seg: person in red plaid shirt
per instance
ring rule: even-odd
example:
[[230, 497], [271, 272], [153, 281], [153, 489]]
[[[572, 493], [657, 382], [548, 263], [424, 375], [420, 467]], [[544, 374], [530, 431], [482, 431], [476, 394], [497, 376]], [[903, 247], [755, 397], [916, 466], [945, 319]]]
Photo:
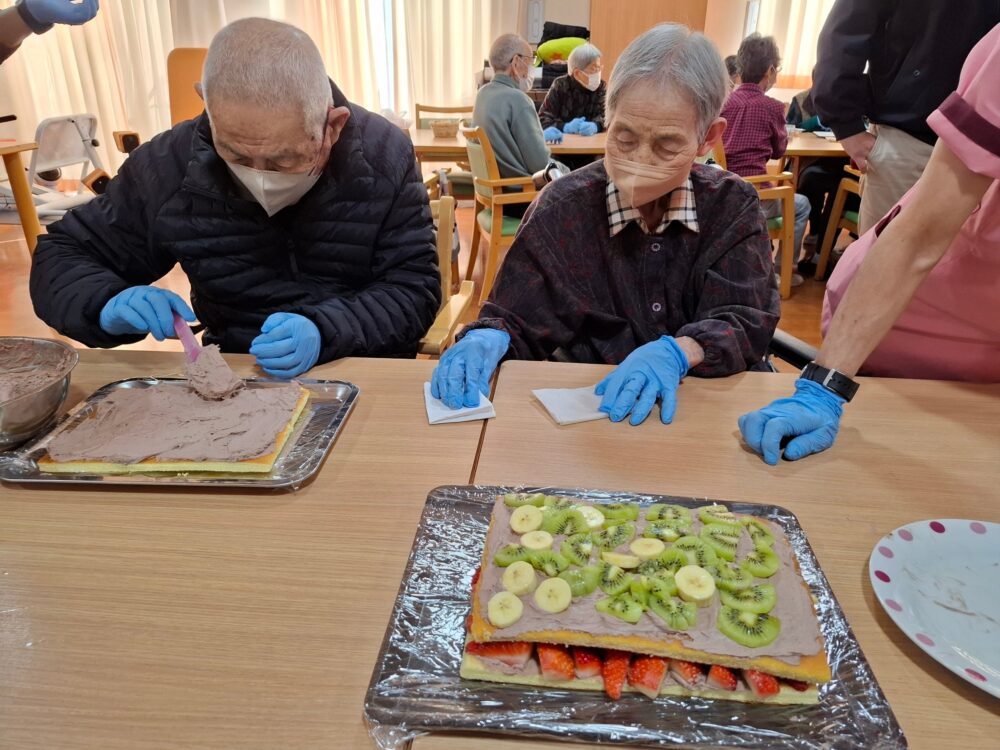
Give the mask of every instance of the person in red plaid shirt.
[[[742, 83], [730, 94], [721, 113], [727, 124], [723, 139], [728, 170], [743, 177], [765, 174], [767, 161], [784, 157], [788, 140], [783, 103], [764, 94], [775, 84], [780, 66], [780, 55], [774, 38], [754, 33], [743, 40], [737, 54], [737, 63]], [[811, 207], [807, 196], [796, 193], [795, 200], [794, 260], [798, 260]], [[760, 202], [766, 218], [780, 216], [782, 206], [780, 200], [774, 199]], [[802, 284], [802, 277], [798, 274], [793, 274], [792, 286]]]

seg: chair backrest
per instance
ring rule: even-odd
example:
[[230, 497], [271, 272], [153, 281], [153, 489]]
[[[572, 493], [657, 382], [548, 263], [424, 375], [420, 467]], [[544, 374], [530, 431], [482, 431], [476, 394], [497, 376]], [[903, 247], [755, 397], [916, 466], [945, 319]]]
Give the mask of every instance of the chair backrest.
[[175, 48], [167, 55], [167, 70], [171, 125], [199, 116], [204, 111], [204, 104], [194, 88], [194, 84], [200, 81], [205, 58], [207, 54], [207, 48]]
[[430, 202], [432, 216], [436, 225], [436, 243], [442, 287], [442, 306], [452, 296], [452, 280], [451, 275], [452, 265], [453, 240], [455, 209], [455, 199], [450, 196], [444, 196]]
[[480, 183], [484, 180], [500, 180], [500, 174], [494, 151], [483, 127], [461, 127], [461, 132], [466, 139], [469, 158], [477, 198], [481, 198], [484, 203], [489, 204], [493, 194], [493, 189]]
[[452, 107], [419, 104], [415, 105], [415, 121], [417, 129], [429, 129], [433, 120], [462, 120], [471, 118], [474, 109], [471, 105], [463, 106], [450, 106]]
[[29, 183], [33, 185], [37, 173], [68, 166], [93, 164], [97, 168], [104, 168], [92, 142], [97, 137], [97, 120], [94, 114], [80, 114], [48, 118], [40, 122], [35, 133], [36, 150], [32, 152], [29, 168]]

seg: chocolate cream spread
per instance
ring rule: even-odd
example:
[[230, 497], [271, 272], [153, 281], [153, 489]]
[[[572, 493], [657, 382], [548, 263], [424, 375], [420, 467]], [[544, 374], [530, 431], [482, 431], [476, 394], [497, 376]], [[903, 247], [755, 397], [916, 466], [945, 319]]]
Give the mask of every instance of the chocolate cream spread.
[[203, 346], [195, 362], [186, 361], [186, 374], [193, 389], [206, 400], [220, 400], [228, 397], [243, 388], [244, 382], [238, 378], [223, 358], [217, 345], [212, 344]]
[[70, 352], [60, 349], [58, 351], [46, 349], [45, 354], [51, 354], [46, 361], [39, 361], [39, 349], [12, 342], [0, 342], [0, 403], [8, 401], [40, 390], [65, 376], [73, 356]]

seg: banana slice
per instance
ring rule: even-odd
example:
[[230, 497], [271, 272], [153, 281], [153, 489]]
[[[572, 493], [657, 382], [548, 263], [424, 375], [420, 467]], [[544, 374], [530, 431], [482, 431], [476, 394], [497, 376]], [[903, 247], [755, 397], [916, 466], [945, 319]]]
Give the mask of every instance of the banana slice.
[[598, 510], [592, 506], [587, 506], [576, 506], [576, 508], [583, 516], [589, 529], [591, 530], [600, 529], [603, 525], [605, 521], [605, 516]]
[[534, 594], [534, 600], [538, 607], [548, 613], [557, 614], [568, 608], [572, 600], [572, 593], [570, 585], [567, 581], [561, 578], [548, 578], [539, 585]]
[[532, 550], [543, 550], [551, 548], [553, 541], [553, 537], [549, 532], [538, 530], [528, 532], [521, 536], [520, 541], [521, 545]]
[[521, 618], [523, 611], [523, 604], [519, 598], [509, 591], [502, 591], [492, 596], [487, 605], [487, 614], [490, 621], [496, 628], [504, 628], [514, 624]]
[[677, 570], [674, 577], [680, 598], [684, 600], [695, 604], [699, 607], [704, 607], [711, 603], [716, 588], [714, 579], [709, 572], [697, 565], [686, 565]]
[[543, 517], [541, 509], [532, 505], [524, 505], [517, 508], [512, 512], [509, 523], [511, 528], [515, 533], [522, 534], [536, 530], [541, 526]]
[[638, 538], [631, 542], [630, 547], [631, 552], [641, 560], [645, 561], [656, 558], [665, 550], [665, 544], [658, 539], [650, 538]]
[[601, 556], [604, 561], [610, 564], [625, 569], [632, 569], [638, 567], [641, 562], [640, 558], [634, 555], [619, 553], [608, 551], [602, 551]]
[[506, 590], [517, 596], [522, 596], [530, 593], [535, 590], [537, 584], [535, 570], [530, 563], [523, 561], [518, 561], [505, 568], [502, 577], [502, 584]]

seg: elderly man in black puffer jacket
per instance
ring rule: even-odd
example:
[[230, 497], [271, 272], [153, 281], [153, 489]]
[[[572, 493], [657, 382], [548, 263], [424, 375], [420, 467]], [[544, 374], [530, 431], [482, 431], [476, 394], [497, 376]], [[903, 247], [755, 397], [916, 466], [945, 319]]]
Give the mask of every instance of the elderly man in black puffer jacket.
[[91, 346], [108, 347], [139, 341], [151, 332], [158, 339], [172, 335], [172, 313], [195, 319], [184, 300], [171, 292], [150, 285], [179, 263], [191, 281], [193, 307], [205, 328], [204, 343], [218, 343], [224, 352], [252, 352], [265, 372], [291, 378], [318, 363], [346, 356], [412, 356], [439, 307], [440, 285], [427, 195], [416, 169], [411, 143], [397, 127], [351, 103], [326, 76], [318, 50], [303, 32], [285, 24], [261, 19], [243, 19], [221, 30], [210, 46], [202, 82], [207, 112], [158, 136], [132, 153], [104, 195], [70, 212], [41, 238], [32, 263], [31, 294], [37, 315], [64, 334]]

